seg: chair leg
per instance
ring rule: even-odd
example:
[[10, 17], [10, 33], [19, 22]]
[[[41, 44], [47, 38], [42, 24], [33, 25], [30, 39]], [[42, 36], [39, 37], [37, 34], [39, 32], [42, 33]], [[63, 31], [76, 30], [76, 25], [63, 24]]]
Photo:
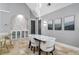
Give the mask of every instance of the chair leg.
[[31, 40], [29, 43], [29, 47], [27, 48], [30, 48], [31, 44]]
[[32, 52], [32, 48], [33, 48], [31, 45], [31, 50]]
[[46, 55], [48, 55], [48, 52], [46, 52]]
[[54, 47], [53, 51], [55, 51], [55, 44]]
[[37, 45], [37, 50], [39, 48]]
[[41, 55], [41, 50], [40, 48], [39, 55]]
[[53, 56], [53, 51], [52, 54]]
[[34, 49], [33, 53], [35, 53], [35, 47], [32, 48]]
[[49, 52], [52, 53], [53, 56], [53, 51]]

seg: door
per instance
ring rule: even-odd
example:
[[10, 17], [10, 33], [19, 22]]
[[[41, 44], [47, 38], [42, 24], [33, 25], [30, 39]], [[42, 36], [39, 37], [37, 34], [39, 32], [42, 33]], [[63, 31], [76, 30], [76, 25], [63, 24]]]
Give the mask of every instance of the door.
[[35, 34], [35, 20], [31, 20], [31, 34]]
[[41, 34], [41, 20], [38, 20], [38, 34], [42, 35]]

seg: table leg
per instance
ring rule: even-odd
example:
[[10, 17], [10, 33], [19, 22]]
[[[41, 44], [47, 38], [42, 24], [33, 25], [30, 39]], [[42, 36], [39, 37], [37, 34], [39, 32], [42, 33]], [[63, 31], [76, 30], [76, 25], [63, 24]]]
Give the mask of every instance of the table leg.
[[39, 43], [39, 56], [41, 54], [40, 47], [40, 40]]

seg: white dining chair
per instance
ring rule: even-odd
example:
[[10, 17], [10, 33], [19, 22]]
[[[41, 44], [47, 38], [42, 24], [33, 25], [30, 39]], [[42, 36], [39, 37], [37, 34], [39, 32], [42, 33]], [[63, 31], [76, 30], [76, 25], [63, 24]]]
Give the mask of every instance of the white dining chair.
[[28, 48], [32, 47], [31, 46], [31, 35], [28, 35], [28, 44], [29, 44]]
[[[45, 42], [41, 42], [40, 47], [41, 51], [42, 51], [47, 53], [45, 54], [52, 53], [53, 56], [53, 52], [55, 49], [55, 41], [56, 39], [55, 38], [51, 39], [47, 38], [48, 41]], [[41, 52], [40, 51], [40, 53], [41, 53]]]
[[33, 35], [29, 34], [28, 37], [29, 37], [28, 44], [29, 44], [28, 48], [31, 48], [31, 39], [32, 39], [34, 35], [32, 34]]
[[34, 36], [30, 36], [30, 39], [31, 51], [33, 47], [33, 51], [35, 54], [35, 49], [38, 48], [39, 44], [39, 42], [34, 39]]

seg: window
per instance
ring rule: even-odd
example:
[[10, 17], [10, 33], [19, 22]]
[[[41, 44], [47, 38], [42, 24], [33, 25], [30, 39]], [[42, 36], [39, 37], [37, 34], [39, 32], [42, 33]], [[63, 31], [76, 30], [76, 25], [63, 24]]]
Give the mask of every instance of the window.
[[16, 32], [14, 30], [12, 33], [12, 38], [15, 39], [16, 37]]
[[17, 38], [20, 38], [20, 31], [17, 31]]

